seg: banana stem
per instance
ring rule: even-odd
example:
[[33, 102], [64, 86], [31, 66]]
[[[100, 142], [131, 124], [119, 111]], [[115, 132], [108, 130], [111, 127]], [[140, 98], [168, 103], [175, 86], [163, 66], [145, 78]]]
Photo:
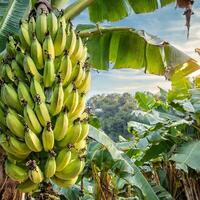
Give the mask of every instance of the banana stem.
[[132, 28], [128, 27], [105, 27], [107, 28], [103, 27], [99, 27], [99, 26], [96, 28], [84, 30], [79, 32], [79, 36], [82, 38], [85, 38], [90, 37], [96, 35], [103, 35], [101, 34], [106, 33], [116, 31], [131, 31], [129, 32], [136, 31]]
[[85, 9], [95, 1], [93, 0], [79, 0], [81, 1], [77, 1], [69, 6], [65, 9], [64, 10], [64, 15], [67, 20], [70, 19], [71, 19], [78, 15]]

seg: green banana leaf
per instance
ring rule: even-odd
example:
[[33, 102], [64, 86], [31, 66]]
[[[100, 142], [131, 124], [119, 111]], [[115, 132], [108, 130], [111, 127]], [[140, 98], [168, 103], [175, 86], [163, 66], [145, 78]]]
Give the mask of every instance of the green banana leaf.
[[[3, 1], [5, 2], [4, 6], [7, 6], [6, 10], [4, 8], [4, 13], [3, 17], [0, 22], [0, 52], [4, 50], [5, 46], [5, 41], [6, 41], [8, 36], [18, 32], [19, 28], [19, 22], [20, 20], [25, 14], [29, 8], [30, 4], [29, 0], [10, 0], [8, 6], [7, 3], [5, 3], [9, 1]], [[0, 3], [0, 7], [1, 6], [1, 2], [3, 2], [2, 0]]]
[[8, 0], [0, 0], [0, 20], [1, 20], [3, 16], [8, 5]]
[[105, 146], [111, 155], [113, 159], [117, 161], [117, 160], [121, 161], [125, 164], [127, 169], [130, 174], [134, 175], [132, 179], [129, 179], [130, 184], [131, 184], [140, 188], [144, 196], [147, 198], [147, 197], [152, 200], [157, 200], [159, 199], [154, 191], [148, 182], [140, 171], [140, 170], [128, 156], [118, 149], [115, 143], [102, 131], [90, 126], [89, 137], [100, 143]]
[[76, 30], [80, 31], [80, 35], [83, 39], [87, 37], [86, 44], [88, 49], [89, 57], [90, 57], [89, 61], [92, 67], [101, 70], [107, 70], [112, 68], [117, 69], [124, 68], [141, 69], [143, 68], [145, 72], [152, 74], [161, 75], [165, 75], [169, 80], [175, 72], [182, 75], [180, 76], [186, 76], [195, 71], [199, 69], [200, 66], [193, 59], [174, 47], [168, 43], [162, 40], [143, 31], [138, 31], [134, 29], [127, 27], [95, 27], [91, 25], [79, 25]]

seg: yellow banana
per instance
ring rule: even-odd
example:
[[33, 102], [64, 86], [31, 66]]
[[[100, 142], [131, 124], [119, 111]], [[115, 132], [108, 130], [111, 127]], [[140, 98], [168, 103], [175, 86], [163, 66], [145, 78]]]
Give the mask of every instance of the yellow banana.
[[49, 32], [48, 32], [46, 36], [45, 37], [43, 44], [43, 56], [46, 57], [48, 56], [46, 55], [50, 55], [52, 59], [55, 59], [55, 53], [53, 41], [51, 36]]
[[73, 113], [76, 109], [78, 105], [79, 100], [79, 96], [78, 91], [77, 89], [73, 89], [73, 90], [69, 96], [65, 99], [64, 100], [64, 106], [66, 106], [66, 107], [69, 112], [69, 113]]
[[65, 30], [64, 23], [60, 22], [59, 26], [54, 42], [55, 56], [58, 56], [62, 54], [65, 48], [66, 43], [66, 39], [67, 39]]
[[54, 116], [58, 114], [62, 110], [64, 98], [64, 93], [62, 85], [62, 82], [58, 82], [60, 83], [57, 83], [53, 91], [52, 97], [50, 105], [50, 112], [52, 116]]
[[42, 77], [38, 71], [36, 66], [34, 62], [30, 56], [28, 55], [25, 56], [23, 67], [24, 65], [24, 70], [28, 77], [29, 77], [29, 75], [30, 73], [32, 77], [33, 76], [36, 80], [40, 82], [42, 79]]
[[89, 132], [89, 127], [88, 120], [85, 120], [81, 122], [81, 127], [82, 127], [80, 136], [79, 137], [77, 141], [76, 142], [78, 143], [85, 139], [86, 139], [87, 136]]
[[74, 30], [70, 27], [69, 33], [67, 35], [67, 39], [65, 49], [68, 50], [70, 57], [72, 55], [75, 49], [76, 45], [76, 34]]
[[87, 144], [86, 140], [83, 140], [79, 141], [79, 142], [74, 144], [74, 148], [78, 151], [85, 149], [86, 149], [87, 145]]
[[89, 89], [90, 91], [91, 83], [91, 74], [89, 70], [88, 71], [87, 69], [85, 78], [82, 82], [82, 83], [79, 87], [79, 92], [82, 93], [88, 93]]
[[42, 145], [40, 141], [40, 140], [35, 133], [31, 131], [27, 126], [25, 129], [25, 142], [29, 149], [30, 149], [34, 152], [41, 152], [42, 150]]
[[13, 71], [15, 76], [19, 79], [17, 80], [20, 80], [24, 82], [26, 82], [26, 77], [24, 72], [15, 60], [12, 60], [11, 65]]
[[43, 127], [46, 127], [47, 123], [51, 121], [51, 119], [46, 105], [43, 101], [42, 103], [39, 95], [37, 97], [37, 102], [35, 106], [35, 111], [38, 118]]
[[62, 58], [62, 56], [59, 56], [55, 58], [54, 62], [55, 72], [58, 73], [60, 66]]
[[28, 179], [28, 174], [27, 170], [20, 166], [18, 166], [7, 160], [6, 159], [5, 166], [5, 171], [6, 173], [12, 180], [20, 182], [23, 182]]
[[57, 172], [61, 171], [70, 163], [71, 157], [71, 151], [68, 150], [70, 149], [65, 148], [63, 149], [62, 150], [58, 152], [58, 154], [56, 158], [56, 170]]
[[19, 112], [23, 111], [22, 110], [22, 108], [15, 89], [14, 88], [11, 84], [3, 84], [3, 86], [1, 88], [1, 97], [4, 103], [10, 107], [18, 111]]
[[18, 190], [24, 193], [31, 193], [39, 189], [39, 184], [34, 183], [29, 179], [24, 182], [18, 185], [17, 188]]
[[82, 170], [84, 166], [84, 161], [79, 158], [77, 159], [76, 159], [69, 163], [62, 171], [54, 173], [56, 174], [54, 175], [58, 178], [65, 180], [72, 179], [78, 176]]
[[64, 188], [68, 188], [74, 185], [76, 182], [78, 178], [78, 176], [72, 179], [63, 180], [63, 179], [58, 178], [54, 176], [54, 177], [51, 178], [51, 179], [54, 183], [60, 187]]
[[74, 88], [75, 87], [73, 83], [69, 83], [69, 85], [68, 86], [64, 88], [64, 99], [68, 99], [67, 98], [71, 93]]
[[45, 66], [42, 65], [44, 65], [43, 52], [42, 47], [38, 40], [37, 39], [37, 38], [34, 34], [33, 38], [33, 42], [31, 44], [31, 56], [37, 68], [37, 69], [41, 69]]
[[84, 64], [88, 57], [87, 52], [87, 48], [85, 45], [84, 48], [81, 58], [78, 60], [83, 64]]
[[46, 178], [51, 178], [53, 175], [54, 177], [54, 175], [56, 171], [56, 161], [54, 156], [50, 155], [50, 156], [47, 160], [45, 164], [44, 173]]
[[7, 126], [11, 132], [15, 135], [20, 138], [24, 138], [24, 128], [25, 128], [23, 123], [21, 121], [18, 115], [13, 113], [14, 112], [9, 111], [6, 117], [6, 122]]
[[72, 70], [72, 64], [70, 58], [68, 54], [68, 52], [65, 52], [64, 56], [62, 57], [59, 70], [59, 74], [60, 74], [63, 85], [64, 86], [68, 83], [71, 76]]
[[42, 128], [39, 122], [35, 113], [31, 107], [27, 104], [28, 105], [25, 105], [23, 113], [24, 114], [24, 118], [25, 122], [32, 131], [36, 134], [38, 134], [42, 132]]
[[62, 111], [59, 115], [56, 120], [55, 126], [53, 132], [54, 132], [54, 136], [55, 140], [59, 141], [63, 139], [65, 137], [68, 127], [68, 116], [66, 111], [64, 111], [66, 110]]
[[45, 87], [51, 87], [53, 83], [55, 80], [55, 71], [54, 62], [50, 55], [48, 55], [48, 57], [46, 61], [45, 62], [44, 71], [43, 78], [43, 82]]
[[43, 142], [44, 151], [48, 152], [49, 151], [53, 149], [54, 145], [54, 134], [51, 127], [51, 123], [49, 122], [48, 122], [46, 127], [44, 129], [42, 133], [42, 144]]
[[48, 30], [47, 27], [47, 17], [46, 13], [43, 12], [37, 17], [36, 22], [36, 34], [37, 38], [40, 43], [43, 43], [43, 41]]
[[31, 153], [31, 151], [25, 143], [18, 140], [11, 136], [9, 140], [10, 149], [16, 152], [21, 155], [26, 155], [30, 153]]
[[58, 29], [58, 21], [56, 15], [55, 16], [54, 12], [50, 12], [47, 17], [47, 20], [48, 30], [53, 40], [54, 40], [55, 37]]
[[45, 96], [44, 91], [41, 85], [37, 80], [38, 79], [34, 78], [31, 80], [30, 90], [31, 94], [34, 99], [36, 99], [37, 95], [38, 96], [40, 97], [40, 101], [43, 102], [45, 102], [46, 97]]
[[32, 182], [37, 184], [38, 183], [42, 182], [44, 178], [44, 176], [41, 170], [34, 160], [32, 161], [33, 160], [29, 161], [28, 161], [27, 165], [29, 169], [28, 173], [29, 177]]
[[21, 101], [25, 100], [29, 105], [32, 109], [34, 107], [34, 103], [32, 97], [31, 97], [29, 88], [24, 82], [20, 81], [19, 80], [18, 87], [18, 96], [20, 101]]
[[74, 85], [75, 83], [76, 88], [79, 88], [85, 78], [85, 72], [84, 68], [80, 65], [79, 64], [80, 68], [79, 66], [79, 71], [77, 76], [74, 80]]
[[20, 24], [20, 28], [19, 35], [20, 41], [23, 48], [26, 49], [30, 46], [31, 42], [31, 40], [28, 29], [28, 24], [25, 20], [21, 20]]
[[79, 73], [80, 69], [80, 67], [82, 67], [81, 63], [79, 61], [75, 64], [73, 64], [71, 76], [69, 80], [69, 82], [70, 82], [74, 81], [77, 77]]
[[57, 142], [57, 145], [60, 147], [66, 147], [68, 145], [74, 145], [74, 143], [76, 143], [81, 133], [82, 129], [81, 124], [79, 120], [77, 120], [73, 122], [69, 127], [65, 136], [62, 140]]

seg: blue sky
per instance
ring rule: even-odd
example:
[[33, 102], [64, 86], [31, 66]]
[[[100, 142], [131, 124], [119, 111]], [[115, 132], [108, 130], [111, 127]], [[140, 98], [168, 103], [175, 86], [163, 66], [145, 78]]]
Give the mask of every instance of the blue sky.
[[[126, 18], [121, 21], [113, 23], [105, 23], [109, 25], [123, 26], [127, 26], [132, 27], [136, 29], [143, 30], [151, 34], [156, 35], [172, 44], [192, 57], [200, 61], [199, 57], [194, 51], [195, 48], [200, 47], [200, 3], [195, 2], [194, 7], [194, 11], [195, 13], [192, 18], [192, 22], [190, 33], [190, 37], [188, 41], [186, 38], [186, 34], [185, 19], [182, 14], [183, 10], [179, 9], [175, 9], [175, 5], [174, 3], [164, 8], [158, 10], [152, 13], [135, 15], [134, 13], [130, 16]], [[136, 70], [124, 70], [112, 70], [98, 73], [93, 71], [92, 78], [92, 89], [89, 96], [96, 94], [109, 93], [119, 93], [128, 92], [133, 93], [137, 91], [143, 91], [158, 92], [158, 86], [166, 89], [170, 87], [170, 83], [164, 79], [164, 77], [155, 76], [151, 75], [147, 75], [140, 71]], [[87, 12], [83, 12], [80, 16], [78, 16], [74, 22], [76, 24], [83, 24], [89, 22]]]

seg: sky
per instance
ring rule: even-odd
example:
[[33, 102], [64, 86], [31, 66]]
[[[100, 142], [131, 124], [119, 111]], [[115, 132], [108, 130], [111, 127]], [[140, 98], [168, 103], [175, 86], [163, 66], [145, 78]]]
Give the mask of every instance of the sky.
[[[195, 53], [194, 48], [200, 48], [200, 1], [194, 3], [194, 14], [192, 18], [190, 34], [190, 37], [187, 41], [186, 35], [187, 33], [185, 25], [185, 18], [183, 15], [183, 9], [175, 9], [175, 2], [161, 9], [159, 9], [152, 13], [145, 14], [141, 14], [137, 15], [133, 13], [132, 15], [118, 22], [112, 23], [105, 22], [107, 25], [120, 26], [128, 26], [140, 30], [144, 30], [148, 33], [159, 36], [162, 39], [168, 42], [189, 55], [195, 59], [200, 62], [200, 57]], [[127, 92], [134, 93], [137, 91], [147, 91], [155, 93], [159, 91], [158, 87], [162, 87], [164, 89], [170, 89], [170, 82], [166, 81], [164, 77], [161, 77], [153, 75], [149, 75], [145, 74], [141, 71], [137, 70], [132, 70], [124, 69], [122, 70], [112, 70], [108, 71], [92, 72], [92, 88], [89, 97], [97, 94], [118, 93], [122, 93]], [[89, 23], [87, 10], [78, 16], [74, 22], [76, 24], [84, 24]]]

